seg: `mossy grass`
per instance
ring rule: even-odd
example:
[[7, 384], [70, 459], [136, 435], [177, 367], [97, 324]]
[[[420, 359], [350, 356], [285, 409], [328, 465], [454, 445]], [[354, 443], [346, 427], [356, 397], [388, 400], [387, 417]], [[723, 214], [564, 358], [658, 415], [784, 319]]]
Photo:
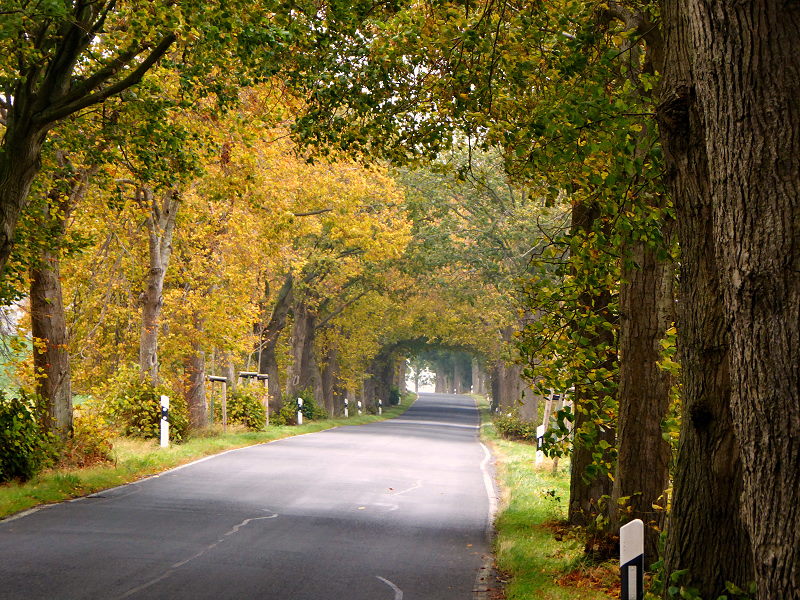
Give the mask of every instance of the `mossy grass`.
[[487, 403], [479, 395], [476, 399], [482, 415], [482, 440], [491, 447], [496, 463], [497, 477], [502, 495], [501, 504], [495, 523], [494, 549], [497, 568], [505, 582], [506, 600], [606, 600], [617, 597], [589, 586], [602, 585], [603, 580], [614, 575], [612, 565], [589, 565], [584, 558], [581, 542], [570, 534], [564, 525], [569, 497], [569, 463], [563, 459], [554, 471], [552, 461], [545, 458], [537, 461], [535, 446], [529, 443], [507, 440], [500, 437], [492, 424]]
[[118, 438], [113, 442], [115, 464], [102, 464], [89, 467], [45, 471], [27, 482], [0, 484], [0, 519], [39, 505], [54, 503], [89, 494], [143, 478], [201, 458], [228, 450], [264, 443], [288, 437], [311, 433], [346, 425], [362, 425], [398, 416], [408, 409], [411, 403], [405, 400], [402, 405], [385, 408], [382, 415], [365, 415], [306, 422], [301, 426], [268, 426], [265, 431], [252, 432], [231, 428], [224, 435], [219, 428], [210, 428], [191, 437], [185, 442], [161, 449], [156, 441], [132, 438]]

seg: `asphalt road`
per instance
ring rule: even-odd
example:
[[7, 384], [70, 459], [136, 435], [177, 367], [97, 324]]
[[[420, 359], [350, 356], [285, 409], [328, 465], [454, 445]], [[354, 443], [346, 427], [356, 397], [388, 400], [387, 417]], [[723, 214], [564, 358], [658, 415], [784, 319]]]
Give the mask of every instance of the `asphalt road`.
[[0, 599], [160, 599], [413, 600], [471, 600], [487, 551], [487, 524], [493, 492], [487, 472], [488, 454], [478, 442], [478, 416], [470, 397], [432, 394], [422, 396], [402, 417], [365, 426], [349, 426], [224, 453], [146, 480], [0, 522]]

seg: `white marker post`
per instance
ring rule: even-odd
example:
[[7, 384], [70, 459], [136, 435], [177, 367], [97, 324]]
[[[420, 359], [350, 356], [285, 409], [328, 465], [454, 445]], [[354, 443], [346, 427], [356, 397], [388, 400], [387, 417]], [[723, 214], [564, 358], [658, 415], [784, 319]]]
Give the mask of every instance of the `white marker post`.
[[345, 418], [349, 418], [349, 402], [347, 398], [345, 398], [344, 401], [344, 416]]
[[161, 411], [160, 428], [160, 445], [163, 449], [169, 446], [169, 400], [168, 396], [161, 395], [160, 400]]
[[297, 424], [302, 426], [303, 422], [303, 412], [302, 414], [303, 399], [298, 397], [297, 401], [298, 405], [297, 418]]
[[360, 400], [358, 402], [357, 400], [358, 413], [359, 417], [362, 413], [362, 404]]
[[379, 399], [378, 402], [378, 415], [382, 415], [382, 400]]
[[620, 560], [621, 594], [622, 600], [643, 600], [644, 536], [644, 526], [642, 520], [636, 519], [620, 528]]
[[546, 425], [539, 425], [536, 430], [537, 444], [537, 448], [535, 456], [535, 463], [538, 467], [544, 459], [544, 454], [542, 449], [544, 445], [544, 436], [546, 432]]

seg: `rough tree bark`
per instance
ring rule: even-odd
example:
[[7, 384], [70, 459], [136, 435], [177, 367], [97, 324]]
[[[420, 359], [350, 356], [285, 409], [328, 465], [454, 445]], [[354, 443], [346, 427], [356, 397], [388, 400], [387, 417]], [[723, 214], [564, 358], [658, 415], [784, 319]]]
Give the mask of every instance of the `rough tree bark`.
[[287, 381], [286, 388], [288, 396], [292, 397], [302, 390], [313, 389], [314, 381], [314, 348], [316, 317], [304, 302], [296, 299], [292, 308], [293, 320], [292, 324], [291, 347], [292, 361], [287, 372]]
[[705, 140], [705, 119], [700, 112], [692, 79], [692, 62], [688, 20], [677, 3], [665, 1], [662, 6], [666, 55], [658, 118], [666, 165], [666, 182], [671, 192], [676, 212], [676, 229], [681, 249], [679, 297], [676, 313], [682, 380], [682, 422], [665, 556], [666, 576], [683, 569], [687, 571], [686, 582], [697, 587], [702, 598], [714, 598], [723, 593], [726, 580], [742, 585], [754, 577], [749, 538], [741, 519], [742, 471], [739, 446], [733, 431], [730, 410], [729, 335], [715, 252], [709, 169]]
[[743, 472], [744, 521], [752, 543], [758, 596], [760, 600], [800, 599], [800, 201], [800, 55], [797, 48], [800, 37], [800, 4], [783, 0], [756, 0], [748, 2], [717, 2], [693, 0], [684, 5], [691, 33], [685, 40], [694, 53], [693, 88], [703, 125], [713, 229], [721, 291], [730, 325], [731, 404], [734, 429], [740, 444]]
[[158, 367], [158, 341], [160, 320], [163, 303], [163, 288], [172, 248], [172, 241], [179, 202], [178, 192], [172, 189], [164, 192], [160, 200], [148, 187], [141, 187], [137, 192], [137, 199], [143, 206], [147, 206], [149, 211], [146, 221], [149, 241], [149, 266], [145, 290], [142, 295], [142, 320], [139, 355], [140, 379], [157, 385], [159, 380]]
[[324, 362], [320, 371], [320, 382], [325, 409], [332, 416], [342, 414], [344, 405], [343, 401], [346, 393], [343, 387], [339, 374], [338, 351], [334, 348], [329, 348], [325, 353]]
[[377, 406], [377, 400], [382, 400], [384, 407], [388, 406], [388, 401], [390, 392], [394, 379], [394, 362], [391, 349], [383, 349], [377, 356], [373, 358], [367, 370], [368, 376], [364, 382], [363, 391], [363, 396], [366, 407], [375, 410]]
[[32, 334], [34, 340], [33, 351], [37, 393], [44, 399], [47, 407], [47, 428], [64, 441], [72, 431], [72, 399], [69, 354], [67, 344], [68, 340], [61, 285], [58, 251], [43, 251], [40, 256], [40, 264], [31, 270], [31, 289], [30, 302]]
[[37, 393], [46, 401], [48, 429], [64, 441], [72, 430], [72, 399], [70, 365], [67, 330], [60, 276], [60, 252], [66, 233], [66, 223], [72, 210], [85, 194], [89, 179], [96, 171], [96, 167], [90, 167], [75, 173], [66, 154], [60, 151], [56, 153], [59, 166], [70, 173], [67, 179], [69, 192], [65, 195], [56, 184], [45, 200], [39, 218], [38, 226], [49, 231], [47, 247], [42, 250], [35, 265], [31, 270], [31, 281], [30, 294], [32, 335], [34, 339], [34, 349], [33, 353]]
[[190, 426], [194, 429], [200, 429], [206, 427], [208, 423], [208, 418], [206, 402], [205, 373], [205, 353], [198, 344], [194, 343], [191, 353], [186, 356], [184, 365], [185, 381], [186, 388], [185, 393], [189, 410]]
[[[612, 449], [615, 444], [615, 429], [609, 425], [593, 425], [595, 406], [603, 406], [602, 394], [589, 385], [576, 385], [573, 404], [575, 415], [574, 429], [576, 433], [571, 460], [569, 522], [574, 525], [586, 525], [598, 513], [601, 498], [612, 494], [612, 479], [603, 474], [593, 477], [587, 476], [587, 469], [594, 461], [593, 453], [599, 450], [597, 444], [605, 440]], [[610, 350], [614, 348], [614, 333], [609, 329], [599, 328], [593, 333], [579, 329], [580, 334], [588, 338], [588, 348], [607, 348], [605, 356], [599, 356], [594, 368], [603, 368], [613, 373], [616, 354]], [[593, 230], [601, 216], [600, 209], [595, 203], [575, 203], [572, 208], [572, 238], [589, 235]], [[611, 300], [611, 290], [598, 288], [585, 290], [580, 293], [578, 300], [584, 312], [602, 315], [610, 322], [609, 307]], [[580, 433], [587, 426], [598, 427], [596, 438], [591, 446], [581, 442]], [[606, 455], [602, 460], [610, 462], [610, 457]]]
[[[285, 329], [288, 317], [293, 301], [293, 276], [288, 274], [277, 294], [274, 305], [268, 318], [264, 318], [264, 322], [261, 327], [260, 337], [259, 372], [269, 374], [268, 384], [271, 410], [279, 411], [282, 405], [282, 388], [276, 354], [276, 348], [281, 332]], [[264, 296], [269, 297], [268, 289]]]
[[620, 498], [628, 497], [626, 519], [642, 519], [646, 525], [645, 552], [648, 562], [658, 558], [658, 537], [664, 526], [665, 510], [653, 509], [653, 505], [666, 506], [665, 491], [669, 487], [670, 445], [663, 439], [661, 424], [668, 410], [672, 377], [658, 366], [662, 350], [660, 342], [674, 319], [673, 284], [674, 266], [658, 258], [654, 249], [640, 242], [631, 247], [628, 259], [635, 264], [623, 269], [623, 279], [620, 289], [620, 356], [617, 437], [617, 465], [610, 508], [614, 529], [620, 525], [619, 513], [616, 509]]

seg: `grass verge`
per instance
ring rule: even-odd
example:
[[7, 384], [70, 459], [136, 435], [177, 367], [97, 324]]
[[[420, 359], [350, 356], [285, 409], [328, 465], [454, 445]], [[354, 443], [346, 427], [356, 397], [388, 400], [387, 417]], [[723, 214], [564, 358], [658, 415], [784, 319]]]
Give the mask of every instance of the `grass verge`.
[[566, 515], [569, 493], [568, 465], [565, 460], [553, 473], [553, 462], [547, 458], [537, 462], [536, 449], [532, 445], [503, 439], [497, 434], [490, 420], [486, 402], [479, 398], [478, 402], [482, 415], [482, 439], [491, 448], [496, 461], [497, 477], [502, 494], [500, 509], [495, 521], [496, 536], [494, 542], [496, 565], [505, 586], [505, 597], [510, 600], [606, 600], [619, 597], [618, 586], [613, 596], [617, 577], [616, 568], [609, 564], [594, 565], [585, 561], [580, 541], [571, 535], [563, 523]]
[[201, 458], [228, 450], [264, 443], [288, 437], [321, 431], [344, 425], [361, 425], [395, 417], [405, 412], [412, 404], [407, 402], [403, 405], [387, 408], [382, 415], [365, 415], [308, 422], [300, 426], [271, 426], [263, 432], [230, 431], [224, 434], [193, 437], [186, 442], [161, 449], [156, 440], [121, 438], [114, 441], [115, 464], [106, 464], [89, 467], [64, 470], [48, 470], [27, 482], [0, 484], [0, 519], [38, 505], [53, 503], [89, 494], [143, 478]]

